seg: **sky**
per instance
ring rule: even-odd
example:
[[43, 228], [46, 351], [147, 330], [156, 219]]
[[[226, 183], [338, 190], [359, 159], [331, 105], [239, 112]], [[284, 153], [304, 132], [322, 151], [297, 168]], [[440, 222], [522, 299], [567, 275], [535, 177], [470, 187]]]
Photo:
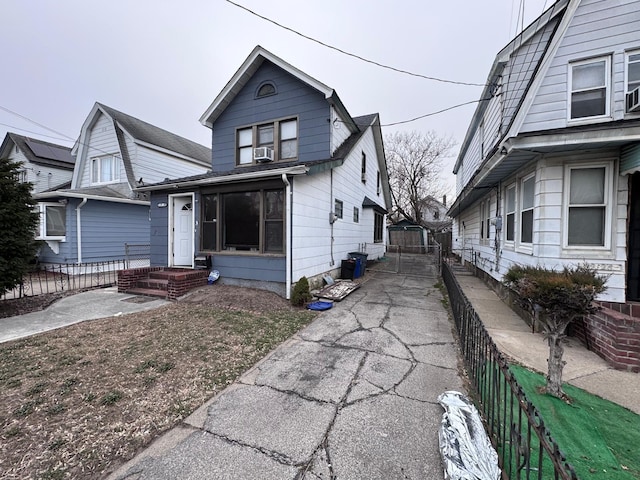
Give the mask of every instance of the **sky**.
[[[443, 180], [454, 194], [453, 164], [476, 104], [453, 109], [412, 122], [390, 125], [480, 99], [481, 87], [430, 80], [389, 70], [342, 53], [299, 36], [225, 0], [0, 0], [0, 9], [3, 18], [0, 41], [4, 67], [0, 80], [0, 139], [9, 131], [71, 147], [94, 103], [99, 102], [209, 147], [212, 133], [198, 120], [257, 44], [335, 90], [352, 117], [379, 112], [384, 136], [399, 131], [435, 132], [439, 136], [452, 138], [457, 144], [444, 164]], [[525, 26], [534, 21], [554, 0], [271, 0], [232, 0], [247, 9], [323, 43], [375, 62], [420, 75], [464, 83], [484, 83], [497, 53]]]

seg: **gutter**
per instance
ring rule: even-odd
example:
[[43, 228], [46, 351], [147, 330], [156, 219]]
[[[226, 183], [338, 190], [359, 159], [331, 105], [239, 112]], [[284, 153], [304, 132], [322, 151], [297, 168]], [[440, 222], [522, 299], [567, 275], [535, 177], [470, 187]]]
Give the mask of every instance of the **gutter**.
[[88, 198], [86, 196], [76, 208], [77, 238], [77, 263], [80, 264], [82, 263], [82, 244], [81, 221], [81, 208], [88, 202]]
[[64, 197], [62, 198], [77, 198], [82, 199], [104, 201], [118, 203], [123, 203], [141, 205], [150, 206], [150, 201], [134, 200], [125, 198], [113, 197], [109, 197], [71, 192], [55, 191], [50, 192], [45, 192], [34, 195], [35, 200]]
[[291, 222], [293, 217], [292, 212], [292, 200], [293, 192], [289, 181], [286, 174], [282, 172], [282, 180], [286, 187], [285, 192], [286, 212], [289, 214], [286, 222], [286, 232], [285, 236], [286, 242], [286, 287], [285, 298], [289, 301], [291, 296], [292, 276], [292, 226]]

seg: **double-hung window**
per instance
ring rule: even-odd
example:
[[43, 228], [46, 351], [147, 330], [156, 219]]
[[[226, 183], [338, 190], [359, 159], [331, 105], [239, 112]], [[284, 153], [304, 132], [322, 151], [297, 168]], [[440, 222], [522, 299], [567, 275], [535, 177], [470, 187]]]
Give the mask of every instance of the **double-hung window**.
[[[298, 155], [298, 119], [285, 119], [238, 129], [236, 133], [236, 165], [250, 165], [258, 162], [296, 159]], [[254, 152], [258, 152], [260, 157], [254, 156]]]
[[58, 203], [38, 203], [37, 208], [39, 215], [39, 225], [36, 237], [39, 240], [63, 240], [66, 235], [66, 206]]
[[481, 243], [487, 243], [490, 237], [490, 200], [485, 200], [480, 205], [480, 237]]
[[105, 155], [107, 156], [96, 157], [91, 159], [91, 184], [108, 183], [112, 183], [118, 181], [119, 175], [119, 169], [120, 157], [117, 155]]
[[374, 211], [374, 243], [383, 243], [383, 236], [384, 226], [383, 228], [384, 220], [384, 214]]
[[535, 195], [535, 174], [531, 175], [520, 180], [520, 203], [521, 207], [520, 214], [520, 244], [532, 244], [533, 240], [534, 205]]
[[569, 63], [570, 106], [569, 111], [569, 120], [577, 120], [608, 116], [610, 109], [609, 103], [610, 93], [610, 61], [609, 56], [577, 62]]
[[504, 228], [505, 228], [505, 241], [513, 243], [515, 240], [515, 231], [516, 209], [516, 186], [514, 184], [507, 187], [505, 193], [505, 208], [506, 220]]
[[609, 241], [607, 233], [611, 222], [611, 208], [606, 205], [612, 205], [610, 182], [610, 164], [582, 166], [568, 165], [565, 178], [566, 185], [565, 212], [566, 223], [565, 228], [565, 246], [570, 247], [609, 247]]
[[627, 54], [627, 74], [626, 81], [627, 87], [626, 91], [629, 92], [639, 87], [640, 87], [640, 51], [636, 50], [637, 51], [629, 52]]

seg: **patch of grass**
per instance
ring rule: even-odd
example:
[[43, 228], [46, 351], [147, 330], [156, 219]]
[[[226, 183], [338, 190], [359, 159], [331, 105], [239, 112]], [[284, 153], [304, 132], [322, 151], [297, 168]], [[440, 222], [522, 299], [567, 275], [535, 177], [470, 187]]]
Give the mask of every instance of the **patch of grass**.
[[74, 377], [72, 378], [68, 378], [64, 380], [61, 387], [59, 391], [60, 395], [66, 395], [72, 392], [73, 389], [79, 382], [78, 378]]
[[100, 400], [99, 404], [105, 406], [109, 406], [113, 405], [119, 401], [123, 396], [122, 392], [115, 390], [114, 391], [110, 391], [105, 394]]
[[64, 404], [60, 403], [54, 403], [53, 405], [49, 406], [46, 410], [48, 414], [52, 415], [56, 415], [65, 412], [67, 408]]
[[609, 480], [640, 480], [640, 456], [637, 449], [640, 444], [640, 416], [618, 405], [591, 394], [581, 389], [566, 384], [562, 387], [571, 400], [569, 403], [555, 397], [540, 392], [545, 383], [544, 376], [519, 366], [509, 367], [529, 399], [538, 410], [551, 434], [567, 457], [568, 462], [573, 465], [579, 478], [601, 478]]

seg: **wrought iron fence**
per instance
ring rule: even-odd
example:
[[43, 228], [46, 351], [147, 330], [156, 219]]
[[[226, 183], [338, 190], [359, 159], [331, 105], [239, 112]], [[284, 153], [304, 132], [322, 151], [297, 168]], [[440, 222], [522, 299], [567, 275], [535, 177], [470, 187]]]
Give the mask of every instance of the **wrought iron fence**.
[[2, 299], [12, 299], [64, 291], [82, 290], [115, 285], [117, 281], [117, 271], [126, 267], [126, 260], [113, 260], [111, 261], [76, 264], [56, 264], [40, 265], [37, 270], [31, 272], [24, 277], [22, 283], [12, 290], [2, 295]]
[[150, 265], [150, 243], [142, 244], [133, 244], [125, 243], [125, 260], [127, 269], [132, 268], [146, 267]]
[[448, 264], [444, 261], [442, 269], [443, 280], [447, 288], [466, 368], [487, 427], [488, 433], [498, 454], [504, 477], [510, 479], [547, 479], [578, 480], [577, 475], [551, 436], [537, 410], [527, 398], [522, 388], [517, 382], [509, 368], [508, 363], [492, 340], [474, 309], [462, 291]]

